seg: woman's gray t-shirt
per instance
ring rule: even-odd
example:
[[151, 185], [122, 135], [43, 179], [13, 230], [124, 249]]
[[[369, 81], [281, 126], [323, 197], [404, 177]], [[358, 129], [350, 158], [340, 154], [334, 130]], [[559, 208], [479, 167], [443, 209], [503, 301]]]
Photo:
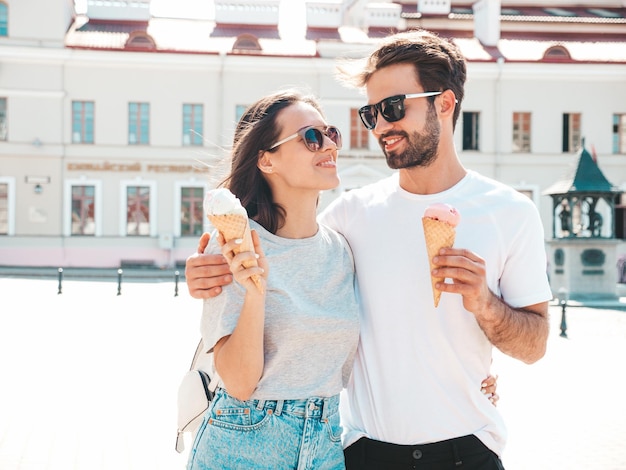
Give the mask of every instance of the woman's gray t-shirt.
[[[323, 397], [335, 395], [345, 387], [351, 373], [359, 335], [358, 310], [355, 289], [354, 265], [348, 244], [341, 235], [322, 225], [313, 237], [302, 239], [286, 239], [274, 235], [255, 222], [250, 220], [251, 228], [258, 232], [269, 266], [267, 285], [264, 340], [265, 362], [263, 374], [251, 398], [268, 400], [301, 399], [316, 396]], [[219, 339], [232, 333], [236, 327], [246, 291], [236, 281], [224, 287], [222, 294], [204, 301], [201, 328], [204, 346], [210, 352]], [[219, 252], [218, 244], [213, 236], [206, 252]]]

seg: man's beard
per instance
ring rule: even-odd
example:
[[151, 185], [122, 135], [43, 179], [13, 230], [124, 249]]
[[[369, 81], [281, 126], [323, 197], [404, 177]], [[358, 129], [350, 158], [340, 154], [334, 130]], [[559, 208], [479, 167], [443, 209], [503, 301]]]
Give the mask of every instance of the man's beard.
[[391, 135], [399, 135], [404, 137], [408, 143], [408, 147], [402, 153], [394, 152], [386, 152], [384, 146], [382, 138], [379, 141], [384, 154], [385, 154], [388, 166], [392, 169], [397, 169], [410, 168], [419, 166], [424, 167], [429, 166], [437, 158], [437, 150], [441, 132], [441, 128], [438, 122], [434, 106], [429, 106], [424, 132], [420, 133], [416, 131], [410, 135], [405, 132], [400, 132], [393, 134], [388, 134], [383, 137], [387, 137]]

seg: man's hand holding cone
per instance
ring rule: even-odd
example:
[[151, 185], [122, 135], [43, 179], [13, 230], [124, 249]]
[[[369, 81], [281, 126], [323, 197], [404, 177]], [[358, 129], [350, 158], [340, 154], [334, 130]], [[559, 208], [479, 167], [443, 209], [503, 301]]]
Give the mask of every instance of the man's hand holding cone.
[[[433, 262], [433, 258], [438, 255], [441, 248], [453, 246], [455, 239], [456, 232], [455, 228], [461, 218], [457, 210], [447, 204], [438, 203], [440, 204], [433, 204], [427, 208], [422, 218], [423, 228], [431, 273], [436, 267]], [[434, 306], [437, 307], [439, 303], [441, 295], [441, 291], [435, 287], [437, 283], [444, 282], [444, 278], [436, 277], [431, 275], [431, 281], [433, 293]]]

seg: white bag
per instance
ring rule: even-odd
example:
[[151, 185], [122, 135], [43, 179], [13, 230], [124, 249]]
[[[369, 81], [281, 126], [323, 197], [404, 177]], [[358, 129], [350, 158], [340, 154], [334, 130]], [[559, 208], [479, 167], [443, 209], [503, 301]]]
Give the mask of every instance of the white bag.
[[202, 369], [200, 362], [206, 362], [209, 356], [208, 354], [202, 354], [203, 346], [202, 340], [200, 340], [193, 358], [189, 372], [186, 373], [182, 380], [178, 390], [178, 428], [175, 448], [177, 452], [181, 453], [184, 449], [184, 433], [189, 432], [194, 436], [213, 397], [218, 381], [216, 376], [212, 381], [208, 373]]

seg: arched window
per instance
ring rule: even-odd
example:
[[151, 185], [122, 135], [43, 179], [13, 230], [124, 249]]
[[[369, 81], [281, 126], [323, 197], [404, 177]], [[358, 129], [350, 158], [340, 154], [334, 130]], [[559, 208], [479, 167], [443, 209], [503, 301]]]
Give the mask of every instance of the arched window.
[[8, 7], [6, 3], [0, 1], [0, 37], [4, 37], [8, 36]]
[[545, 52], [543, 58], [544, 60], [559, 61], [572, 60], [569, 52], [564, 46], [560, 45], [556, 45], [548, 48]]
[[125, 48], [130, 49], [135, 49], [152, 50], [156, 49], [155, 43], [151, 36], [142, 31], [136, 31], [131, 33], [125, 45]]
[[263, 51], [256, 37], [250, 34], [243, 34], [238, 36], [232, 48], [233, 52], [250, 51]]

